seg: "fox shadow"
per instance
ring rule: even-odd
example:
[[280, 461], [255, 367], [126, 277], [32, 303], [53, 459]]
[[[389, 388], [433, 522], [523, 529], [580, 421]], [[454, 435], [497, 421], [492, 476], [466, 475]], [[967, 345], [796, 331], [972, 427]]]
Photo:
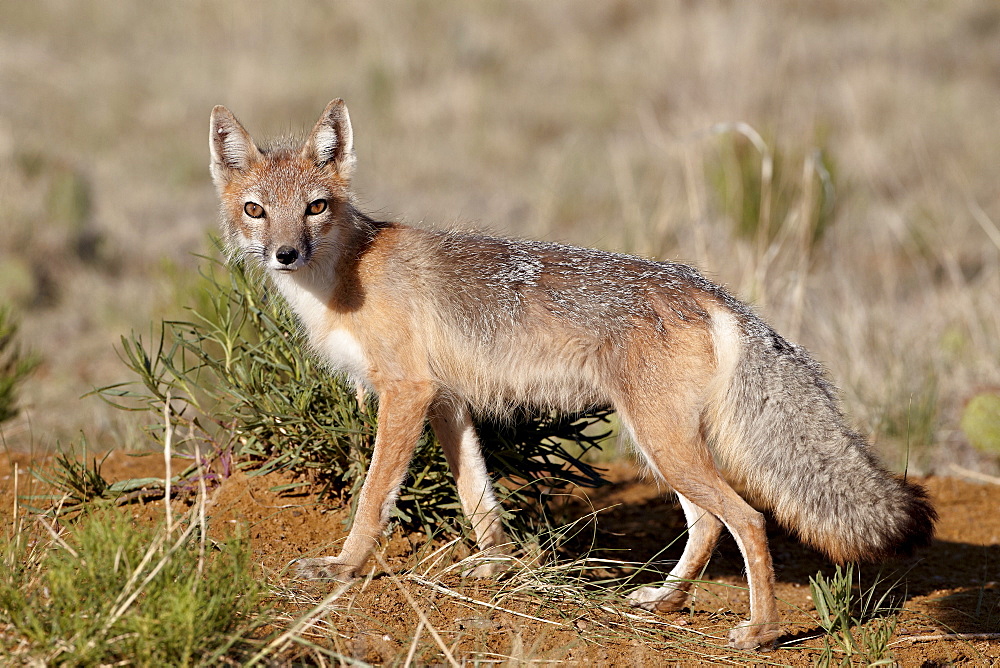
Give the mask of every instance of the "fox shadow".
[[[926, 597], [924, 602], [930, 609], [928, 621], [951, 632], [960, 633], [1000, 632], [1000, 544], [982, 545], [937, 539], [911, 557], [855, 566], [856, 591], [870, 592], [874, 601], [882, 601], [883, 612], [899, 609], [913, 597]], [[613, 483], [565, 505], [567, 518], [576, 519], [592, 515], [594, 519], [590, 531], [581, 531], [563, 547], [569, 555], [588, 553], [596, 558], [653, 564], [633, 577], [632, 584], [649, 584], [661, 580], [680, 557], [686, 541], [686, 523], [679, 505], [665, 494], [652, 498], [625, 500], [618, 493], [630, 483]], [[772, 517], [767, 516], [767, 533], [777, 581], [807, 587], [818, 572], [830, 578], [836, 566], [821, 553], [801, 543]], [[745, 578], [743, 559], [733, 537], [725, 529], [703, 578]]]

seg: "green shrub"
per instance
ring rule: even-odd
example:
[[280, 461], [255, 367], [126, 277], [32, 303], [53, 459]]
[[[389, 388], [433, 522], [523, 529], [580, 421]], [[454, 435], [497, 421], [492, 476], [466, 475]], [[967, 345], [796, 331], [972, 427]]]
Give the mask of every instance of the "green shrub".
[[[306, 352], [297, 327], [285, 304], [257, 286], [242, 267], [234, 267], [225, 282], [218, 277], [226, 271], [215, 262], [205, 274], [208, 305], [191, 313], [190, 321], [165, 321], [150, 345], [137, 335], [122, 338], [123, 359], [140, 381], [101, 388], [103, 398], [122, 408], [151, 412], [154, 433], [162, 435], [163, 405], [170, 393], [177, 437], [202, 440], [202, 452], [229, 453], [261, 472], [283, 467], [312, 474], [326, 493], [356, 499], [370, 460], [375, 431], [376, 399], [369, 397], [366, 406], [359, 406], [354, 387], [325, 372], [320, 362]], [[507, 520], [513, 529], [529, 527], [543, 508], [536, 502], [549, 487], [569, 482], [592, 486], [603, 483], [600, 473], [583, 459], [606, 435], [607, 410], [597, 410], [585, 414], [565, 416], [521, 411], [508, 421], [477, 420], [488, 466], [495, 476], [511, 482], [498, 488], [501, 495], [534, 510], [515, 514]], [[460, 506], [453, 480], [430, 430], [424, 430], [397, 505], [396, 518], [407, 528], [431, 532], [452, 527]]]

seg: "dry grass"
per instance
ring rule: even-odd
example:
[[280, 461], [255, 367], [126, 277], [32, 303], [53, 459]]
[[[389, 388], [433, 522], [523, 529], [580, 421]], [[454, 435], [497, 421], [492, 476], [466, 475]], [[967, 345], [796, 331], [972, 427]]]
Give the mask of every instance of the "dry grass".
[[[1000, 90], [1000, 7], [968, 0], [917, 6], [820, 0], [809, 4], [594, 2], [425, 3], [247, 4], [20, 3], [5, 8], [0, 33], [0, 176], [0, 297], [18, 307], [26, 339], [46, 363], [25, 390], [25, 417], [4, 426], [4, 438], [11, 446], [47, 448], [85, 429], [97, 447], [138, 440], [134, 424], [80, 394], [124, 378], [113, 348], [119, 337], [198, 299], [189, 288], [215, 218], [215, 196], [207, 176], [206, 124], [212, 104], [225, 103], [256, 133], [285, 133], [307, 128], [330, 97], [346, 97], [355, 123], [360, 162], [357, 188], [375, 212], [436, 225], [480, 225], [507, 233], [690, 260], [758, 305], [767, 317], [822, 358], [843, 387], [847, 409], [863, 430], [875, 432], [892, 466], [934, 470], [943, 458], [980, 469], [994, 466], [966, 446], [957, 426], [960, 406], [979, 388], [999, 385], [1000, 202], [997, 198]], [[726, 122], [745, 122], [784, 163], [769, 195], [778, 233], [743, 239], [719, 190], [736, 131], [711, 132]], [[817, 185], [814, 148], [831, 164], [837, 199], [824, 235], [814, 246], [804, 242]]]

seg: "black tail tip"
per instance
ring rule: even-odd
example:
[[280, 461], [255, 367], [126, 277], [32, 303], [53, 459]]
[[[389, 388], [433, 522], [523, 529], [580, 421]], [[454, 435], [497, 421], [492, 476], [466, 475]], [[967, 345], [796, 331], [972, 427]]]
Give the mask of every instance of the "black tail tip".
[[910, 556], [918, 549], [929, 546], [933, 539], [938, 515], [932, 504], [926, 489], [917, 483], [901, 478], [899, 481], [909, 501], [900, 514], [904, 516], [904, 521], [900, 524], [896, 542], [891, 551], [894, 555], [904, 557]]

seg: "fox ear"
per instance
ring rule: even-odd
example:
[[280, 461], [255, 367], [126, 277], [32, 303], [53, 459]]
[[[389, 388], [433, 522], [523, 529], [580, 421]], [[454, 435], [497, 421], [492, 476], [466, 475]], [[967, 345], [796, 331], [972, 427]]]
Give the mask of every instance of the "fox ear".
[[313, 129], [303, 148], [303, 156], [313, 160], [319, 167], [332, 166], [341, 177], [350, 178], [353, 172], [356, 160], [353, 142], [353, 133], [347, 108], [343, 100], [338, 98], [329, 103]]
[[215, 182], [220, 187], [230, 180], [233, 171], [244, 171], [260, 156], [260, 152], [247, 132], [228, 109], [221, 105], [213, 108], [210, 125], [211, 172]]

